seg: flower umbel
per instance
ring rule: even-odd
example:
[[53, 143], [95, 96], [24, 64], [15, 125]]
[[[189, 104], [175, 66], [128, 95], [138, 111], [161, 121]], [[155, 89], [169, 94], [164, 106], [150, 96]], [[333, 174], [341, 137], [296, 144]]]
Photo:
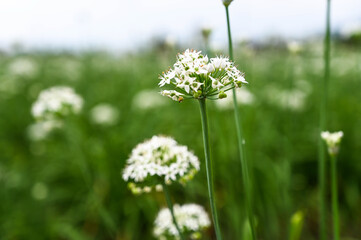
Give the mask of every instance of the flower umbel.
[[152, 138], [138, 145], [133, 149], [126, 166], [123, 172], [123, 179], [130, 182], [128, 185], [134, 194], [138, 194], [144, 192], [150, 192], [154, 186], [157, 191], [163, 190], [160, 185], [164, 182], [167, 184], [178, 181], [183, 184], [191, 179], [199, 169], [200, 165], [198, 158], [184, 146], [180, 145], [173, 139], [169, 137], [159, 136], [153, 136]]
[[63, 124], [61, 121], [55, 120], [44, 120], [46, 121], [42, 121], [34, 123], [28, 127], [28, 135], [31, 140], [36, 141], [40, 141], [46, 139], [54, 129], [57, 129], [62, 128]]
[[119, 118], [119, 111], [115, 107], [110, 104], [105, 103], [101, 103], [92, 108], [91, 113], [91, 120], [95, 123], [101, 125], [108, 126], [115, 125], [117, 122]]
[[[184, 235], [189, 235], [190, 239], [200, 239], [202, 230], [210, 226], [210, 220], [208, 216], [203, 207], [196, 204], [186, 204], [181, 206], [177, 205], [174, 206], [174, 211], [175, 217], [181, 230]], [[157, 217], [155, 221], [155, 225], [154, 232], [155, 237], [161, 240], [166, 239], [180, 239], [179, 234], [176, 227], [173, 223], [171, 213], [168, 208], [164, 208], [159, 212]]]
[[51, 120], [66, 116], [72, 113], [79, 113], [82, 107], [83, 103], [83, 99], [78, 95], [75, 92], [72, 88], [64, 86], [56, 86], [42, 91], [39, 95], [37, 101], [33, 104], [32, 109], [32, 114], [35, 118], [43, 120]]
[[234, 88], [239, 88], [243, 83], [247, 83], [242, 72], [241, 73], [227, 57], [219, 57], [208, 59], [208, 57], [203, 55], [199, 52], [187, 49], [184, 53], [178, 55], [174, 68], [163, 74], [160, 78], [159, 86], [162, 87], [166, 86], [172, 89], [170, 89], [161, 91], [161, 95], [169, 97], [174, 100], [181, 102], [185, 99], [189, 99], [193, 98], [198, 99], [208, 98], [213, 100], [226, 97], [225, 92]]
[[326, 132], [322, 132], [321, 135], [322, 139], [325, 140], [326, 143], [328, 147], [328, 151], [331, 156], [337, 155], [339, 151], [339, 147], [341, 140], [343, 136], [343, 132], [341, 131], [336, 132], [332, 133], [325, 131]]

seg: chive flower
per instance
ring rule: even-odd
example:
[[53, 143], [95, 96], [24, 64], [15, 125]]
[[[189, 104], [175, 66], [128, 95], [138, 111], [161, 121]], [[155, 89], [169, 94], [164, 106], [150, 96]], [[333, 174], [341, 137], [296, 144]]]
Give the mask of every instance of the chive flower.
[[232, 89], [241, 87], [243, 83], [247, 83], [242, 72], [240, 72], [228, 58], [222, 56], [213, 58], [209, 60], [207, 56], [202, 55], [200, 51], [191, 50], [187, 49], [184, 53], [177, 55], [177, 60], [172, 69], [160, 76], [159, 87], [168, 87], [160, 93], [176, 101], [182, 102], [185, 99], [202, 99], [207, 98], [212, 100], [225, 98], [227, 96], [225, 92]]
[[125, 169], [123, 171], [123, 179], [129, 182], [128, 186], [134, 194], [139, 194], [145, 192], [151, 192], [152, 190], [161, 191], [163, 183], [170, 184], [174, 182], [179, 182], [183, 184], [192, 179], [195, 174], [200, 168], [200, 164], [198, 158], [185, 146], [179, 145], [172, 137], [158, 136], [153, 136], [151, 139], [137, 145], [132, 151], [130, 156], [127, 160]]
[[159, 95], [159, 90], [148, 89], [147, 90], [143, 90], [137, 93], [134, 97], [132, 101], [132, 107], [136, 110], [140, 111], [144, 111], [156, 109], [160, 109], [168, 104], [168, 100], [167, 102], [166, 99]]
[[329, 154], [332, 156], [333, 156], [337, 155], [339, 151], [339, 147], [341, 140], [343, 136], [343, 132], [341, 131], [336, 132], [332, 133], [325, 131], [326, 132], [322, 132], [321, 135], [322, 139], [326, 142], [328, 149]]
[[56, 86], [44, 90], [40, 93], [38, 98], [32, 107], [32, 114], [36, 119], [41, 120], [49, 120], [58, 119], [67, 116], [71, 114], [75, 114], [79, 113], [82, 108], [83, 104], [83, 100], [72, 88], [64, 86]]
[[[210, 220], [208, 215], [202, 206], [195, 204], [185, 204], [181, 206], [176, 204], [174, 207], [174, 214], [178, 224], [181, 231], [184, 235], [190, 237], [186, 239], [200, 239], [202, 230], [208, 228], [211, 224]], [[179, 234], [173, 222], [171, 213], [168, 208], [163, 208], [158, 214], [155, 221], [154, 235], [157, 239], [161, 240], [165, 240], [170, 239], [179, 240], [180, 238]]]
[[30, 140], [35, 141], [41, 141], [47, 139], [50, 134], [56, 129], [59, 129], [63, 127], [63, 123], [61, 121], [57, 120], [44, 120], [46, 121], [42, 121], [36, 122], [30, 125], [27, 129], [27, 134]]
[[110, 126], [114, 125], [118, 122], [119, 118], [119, 113], [118, 109], [114, 106], [110, 104], [106, 103], [100, 103], [91, 109], [91, 114], [90, 116], [93, 123], [100, 125], [106, 126]]

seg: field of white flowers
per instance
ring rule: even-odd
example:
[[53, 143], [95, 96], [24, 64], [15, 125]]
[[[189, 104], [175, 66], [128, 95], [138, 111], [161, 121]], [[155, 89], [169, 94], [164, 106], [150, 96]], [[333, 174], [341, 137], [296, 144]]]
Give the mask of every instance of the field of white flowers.
[[[361, 48], [360, 33], [346, 39], [332, 38], [329, 52], [321, 39], [290, 42], [281, 39], [262, 44], [249, 41], [235, 42], [229, 50], [211, 49], [205, 40], [201, 52], [165, 42], [155, 44], [138, 52], [117, 55], [99, 51], [90, 51], [81, 53], [41, 51], [28, 52], [18, 49], [0, 54], [0, 239], [67, 239], [76, 240], [99, 239], [139, 240], [158, 239], [294, 240], [361, 239]], [[211, 30], [206, 30], [202, 32], [206, 41]], [[231, 1], [223, 1], [227, 7]]]

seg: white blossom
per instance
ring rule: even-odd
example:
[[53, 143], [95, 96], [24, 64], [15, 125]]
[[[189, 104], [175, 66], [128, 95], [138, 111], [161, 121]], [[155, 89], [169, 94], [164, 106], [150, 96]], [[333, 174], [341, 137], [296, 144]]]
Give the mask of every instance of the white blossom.
[[150, 90], [144, 90], [139, 92], [134, 96], [133, 100], [132, 105], [135, 109], [142, 110], [153, 109], [161, 107], [167, 104], [167, 101], [161, 96], [160, 96], [158, 91]]
[[180, 102], [184, 99], [194, 98], [198, 99], [205, 98], [216, 99], [220, 98], [220, 94], [232, 89], [241, 87], [242, 83], [247, 83], [242, 72], [240, 72], [228, 58], [222, 56], [213, 58], [209, 60], [207, 56], [202, 55], [200, 51], [199, 52], [187, 49], [184, 53], [177, 55], [177, 60], [172, 69], [161, 75], [160, 78], [159, 86], [171, 88], [170, 90], [165, 90], [161, 91], [161, 95], [169, 97], [174, 100]]
[[293, 54], [297, 54], [301, 52], [303, 49], [303, 47], [301, 43], [297, 41], [291, 41], [287, 43], [287, 48], [289, 52]]
[[107, 126], [116, 124], [119, 118], [119, 112], [115, 107], [110, 104], [105, 103], [101, 103], [92, 108], [91, 113], [91, 119], [94, 123]]
[[125, 169], [123, 171], [123, 178], [125, 181], [129, 181], [128, 187], [135, 193], [150, 192], [149, 188], [144, 189], [144, 187], [154, 187], [156, 191], [161, 191], [161, 186], [158, 185], [164, 183], [170, 184], [177, 181], [184, 183], [192, 179], [196, 172], [199, 171], [200, 165], [198, 158], [184, 146], [180, 145], [173, 139], [169, 137], [159, 136], [153, 136], [151, 139], [137, 145], [132, 151], [131, 155], [127, 160]]
[[266, 89], [267, 91], [265, 94], [266, 97], [268, 102], [277, 106], [281, 108], [296, 111], [301, 111], [305, 108], [308, 95], [308, 91], [303, 90], [295, 88], [296, 89], [287, 89], [283, 90], [276, 87], [271, 86]]
[[325, 131], [321, 133], [321, 135], [322, 139], [326, 142], [328, 149], [329, 154], [332, 155], [337, 155], [339, 151], [339, 147], [341, 140], [343, 136], [343, 132], [341, 131], [336, 132], [332, 133], [328, 132], [329, 131]]
[[36, 74], [37, 70], [37, 65], [35, 61], [29, 58], [23, 57], [19, 57], [12, 61], [8, 67], [8, 70], [10, 74], [18, 76], [23, 76], [30, 77]]
[[78, 95], [75, 92], [72, 88], [64, 86], [56, 86], [42, 91], [39, 95], [37, 101], [33, 104], [32, 109], [32, 114], [35, 118], [45, 120], [50, 120], [55, 119], [59, 116], [66, 116], [72, 113], [79, 113], [83, 105], [83, 99]]
[[183, 97], [184, 95], [174, 90], [164, 90], [160, 92], [162, 94], [160, 95], [166, 96], [172, 99], [172, 100], [182, 102], [184, 98]]
[[164, 43], [166, 47], [171, 49], [175, 47], [177, 44], [177, 39], [176, 37], [172, 35], [169, 35], [165, 37], [164, 42]]
[[[183, 234], [188, 234], [190, 239], [198, 239], [201, 235], [201, 231], [206, 228], [210, 227], [211, 223], [208, 215], [202, 206], [195, 204], [186, 204], [181, 206], [176, 204], [174, 207], [174, 214], [178, 224]], [[161, 239], [172, 239], [179, 240], [180, 238], [179, 234], [173, 222], [171, 213], [168, 208], [164, 208], [159, 212], [155, 221], [154, 234], [156, 238]]]
[[44, 120], [46, 121], [42, 121], [34, 123], [28, 127], [27, 132], [29, 138], [33, 141], [40, 141], [46, 139], [53, 130], [56, 129], [63, 127], [61, 126], [63, 125], [61, 121], [53, 120]]

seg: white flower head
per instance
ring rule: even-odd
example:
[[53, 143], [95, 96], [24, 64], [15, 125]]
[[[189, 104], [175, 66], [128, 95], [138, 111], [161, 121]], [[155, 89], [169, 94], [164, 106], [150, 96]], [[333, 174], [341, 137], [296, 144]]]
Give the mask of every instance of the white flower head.
[[301, 52], [303, 49], [303, 47], [301, 43], [296, 41], [292, 41], [288, 43], [287, 44], [287, 48], [289, 52], [293, 54], [297, 54]]
[[40, 141], [46, 139], [49, 135], [54, 129], [58, 129], [62, 127], [63, 125], [61, 121], [55, 120], [44, 120], [46, 121], [42, 121], [34, 123], [28, 127], [27, 132], [29, 139], [33, 141]]
[[173, 182], [177, 182], [184, 183], [192, 179], [196, 172], [199, 171], [200, 165], [198, 158], [184, 146], [180, 145], [173, 139], [169, 137], [159, 136], [153, 136], [151, 139], [137, 145], [132, 151], [131, 156], [127, 159], [125, 168], [123, 171], [123, 179], [129, 182], [128, 187], [136, 194], [144, 192], [150, 192], [153, 188], [157, 191], [161, 191], [161, 187], [158, 185], [163, 183], [170, 184]]
[[224, 97], [224, 92], [232, 89], [241, 87], [242, 84], [247, 83], [242, 72], [241, 73], [227, 57], [216, 57], [209, 60], [207, 56], [202, 55], [200, 51], [196, 51], [187, 49], [184, 53], [177, 55], [177, 60], [172, 69], [160, 76], [159, 87], [166, 87], [172, 89], [161, 91], [161, 94], [179, 102], [184, 100], [193, 98], [198, 99], [206, 98], [213, 99], [218, 99]]
[[162, 94], [160, 95], [166, 96], [170, 98], [175, 101], [182, 102], [184, 99], [184, 94], [178, 92], [174, 90], [164, 90], [160, 92]]
[[11, 75], [22, 76], [30, 77], [35, 75], [37, 71], [37, 65], [35, 61], [29, 58], [22, 57], [18, 57], [20, 58], [17, 58], [11, 62], [8, 69]]
[[337, 155], [339, 151], [339, 147], [341, 140], [343, 136], [343, 132], [341, 131], [336, 132], [332, 133], [325, 131], [326, 132], [322, 132], [321, 135], [322, 139], [326, 142], [328, 149], [329, 154], [332, 155]]
[[56, 86], [42, 91], [39, 95], [37, 101], [33, 104], [32, 109], [32, 114], [35, 118], [45, 120], [51, 120], [56, 119], [60, 117], [64, 117], [70, 114], [75, 114], [79, 113], [82, 108], [83, 104], [83, 99], [77, 94], [75, 92], [72, 88], [64, 86]]
[[304, 110], [305, 109], [309, 92], [305, 90], [297, 89], [287, 89], [283, 90], [273, 86], [271, 86], [266, 89], [267, 91], [265, 94], [266, 97], [268, 102], [277, 106], [278, 107], [288, 110], [297, 111], [299, 112]]
[[[200, 239], [202, 230], [210, 227], [211, 223], [208, 215], [202, 206], [195, 204], [186, 204], [181, 206], [176, 204], [174, 207], [174, 214], [178, 224], [183, 234], [187, 235], [191, 239]], [[158, 239], [172, 239], [179, 240], [180, 238], [179, 234], [173, 222], [171, 213], [168, 208], [164, 208], [159, 212], [155, 221], [154, 236]]]
[[166, 99], [159, 95], [159, 92], [154, 90], [142, 90], [135, 95], [132, 102], [132, 105], [135, 109], [140, 110], [145, 110], [156, 109], [164, 106], [167, 105], [168, 101], [166, 101]]
[[119, 112], [115, 107], [110, 104], [104, 103], [100, 104], [99, 104], [92, 108], [91, 113], [91, 120], [95, 123], [101, 125], [108, 126], [116, 124], [119, 118]]

